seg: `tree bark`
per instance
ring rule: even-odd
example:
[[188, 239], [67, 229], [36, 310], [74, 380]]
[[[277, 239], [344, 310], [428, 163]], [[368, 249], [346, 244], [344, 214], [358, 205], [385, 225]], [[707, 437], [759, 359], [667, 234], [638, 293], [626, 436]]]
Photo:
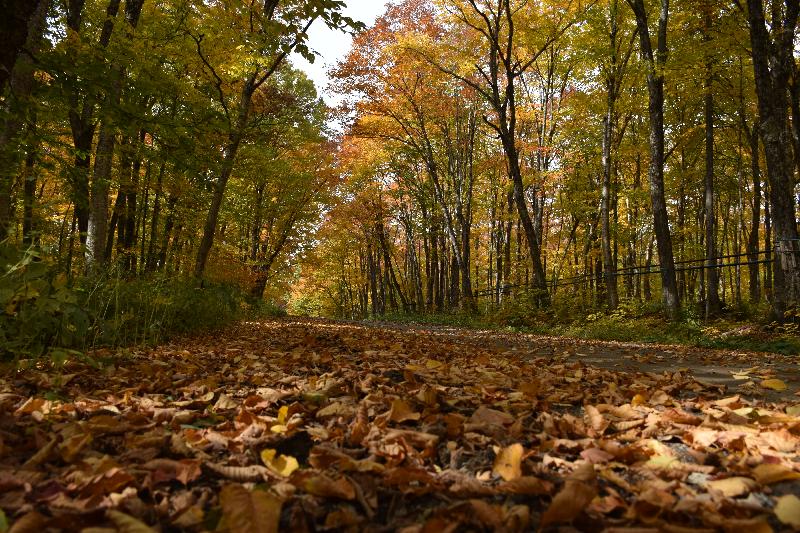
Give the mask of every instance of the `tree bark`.
[[[40, 47], [50, 4], [50, 0], [20, 2], [17, 0], [12, 3], [10, 12], [2, 17], [3, 21], [0, 25], [0, 83], [0, 95], [4, 92], [6, 83], [10, 77], [10, 93], [6, 96], [4, 113], [5, 117], [0, 132], [0, 241], [7, 237], [14, 225], [14, 211], [12, 195], [14, 182], [20, 170], [21, 156], [25, 151], [20, 137], [27, 122], [32, 122], [30, 99], [36, 82], [34, 78], [35, 70], [32, 54], [36, 54]], [[20, 27], [2, 28], [8, 22], [18, 22]], [[14, 63], [6, 64], [12, 58], [9, 54], [13, 55]], [[27, 51], [19, 55], [23, 46]]]
[[652, 48], [647, 15], [643, 0], [628, 0], [636, 18], [640, 40], [641, 52], [648, 64], [647, 80], [648, 84], [650, 133], [649, 140], [651, 156], [648, 174], [657, 250], [659, 259], [662, 285], [662, 298], [666, 313], [674, 321], [680, 317], [680, 308], [672, 243], [664, 187], [665, 140], [664, 135], [664, 69], [667, 58], [667, 29], [669, 14], [669, 0], [661, 0], [661, 7], [657, 33], [657, 47], [655, 53]]
[[[719, 285], [719, 273], [716, 261], [717, 254], [715, 230], [716, 226], [714, 188], [714, 108], [713, 85], [713, 68], [710, 58], [706, 65], [705, 93], [704, 102], [705, 128], [705, 189], [704, 193], [706, 278], [705, 313], [706, 320], [720, 313], [721, 305], [718, 289]], [[704, 41], [709, 42], [708, 32], [711, 24], [711, 15], [709, 11], [706, 15], [706, 25]]]
[[603, 120], [602, 158], [603, 174], [601, 192], [601, 230], [604, 280], [606, 287], [607, 303], [610, 309], [616, 309], [619, 303], [616, 276], [616, 266], [613, 259], [611, 240], [610, 208], [611, 202], [611, 184], [612, 168], [611, 151], [617, 92], [617, 37], [618, 33], [617, 14], [617, 0], [612, 0], [610, 8], [610, 27], [609, 36], [611, 56], [611, 64], [605, 80], [607, 93], [606, 114]]
[[795, 213], [793, 143], [788, 118], [788, 94], [791, 77], [794, 70], [794, 40], [800, 6], [799, 0], [786, 0], [782, 20], [771, 20], [772, 36], [767, 28], [762, 0], [747, 0], [754, 73], [760, 120], [759, 130], [765, 151], [775, 252], [773, 271], [772, 307], [774, 319], [783, 320], [788, 307], [796, 304], [800, 298], [800, 270], [798, 266], [798, 254], [800, 250]]
[[[120, 65], [112, 65], [111, 72], [113, 79], [110, 90], [103, 107], [97, 145], [95, 153], [95, 161], [91, 189], [86, 257], [89, 270], [105, 267], [109, 258], [106, 253], [109, 225], [109, 194], [117, 130], [113, 117], [114, 109], [120, 105], [123, 86], [126, 76], [124, 67]], [[144, 0], [126, 0], [124, 14], [127, 25], [124, 29], [127, 41], [131, 40], [141, 14]]]
[[42, 4], [49, 3], [45, 0], [6, 0], [3, 5], [3, 15], [0, 19], [0, 94], [4, 93], [11, 77], [19, 56], [31, 33], [30, 26]]
[[761, 197], [761, 182], [759, 142], [758, 127], [755, 123], [750, 134], [751, 169], [753, 188], [751, 218], [751, 226], [748, 241], [749, 294], [751, 303], [758, 303], [761, 297], [760, 276], [760, 266], [756, 262], [760, 259], [759, 249], [760, 241]]

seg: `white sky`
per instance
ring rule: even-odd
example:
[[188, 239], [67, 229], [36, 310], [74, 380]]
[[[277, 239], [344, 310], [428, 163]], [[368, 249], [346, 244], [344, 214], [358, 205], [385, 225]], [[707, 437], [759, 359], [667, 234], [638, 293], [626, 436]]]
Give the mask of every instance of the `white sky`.
[[[349, 50], [352, 42], [351, 36], [344, 33], [331, 30], [327, 28], [324, 23], [316, 22], [309, 31], [309, 42], [310, 48], [319, 54], [312, 65], [298, 54], [292, 54], [292, 63], [298, 68], [306, 72], [309, 77], [314, 81], [320, 94], [329, 105], [334, 104], [334, 100], [326, 91], [328, 80], [327, 71], [336, 65], [339, 60], [343, 59]], [[343, 11], [344, 15], [348, 16], [367, 25], [371, 26], [377, 17], [384, 13], [386, 3], [392, 3], [392, 0], [346, 0], [346, 7]]]

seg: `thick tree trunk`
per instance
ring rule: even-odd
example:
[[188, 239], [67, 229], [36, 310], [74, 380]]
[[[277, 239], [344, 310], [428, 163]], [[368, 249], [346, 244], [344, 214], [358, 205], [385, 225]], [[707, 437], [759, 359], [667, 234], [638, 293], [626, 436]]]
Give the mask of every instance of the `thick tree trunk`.
[[[1, 17], [3, 21], [0, 26], [0, 91], [2, 95], [7, 81], [10, 77], [10, 91], [4, 100], [3, 119], [0, 132], [0, 241], [7, 237], [14, 225], [14, 212], [12, 194], [14, 182], [19, 173], [22, 156], [25, 152], [20, 136], [27, 122], [34, 120], [29, 114], [30, 106], [29, 100], [35, 85], [35, 67], [32, 55], [39, 51], [51, 0], [29, 0], [22, 2], [15, 0], [10, 7], [10, 12]], [[6, 23], [20, 23], [19, 27], [3, 28]], [[24, 47], [27, 51], [18, 55], [19, 50]], [[5, 64], [13, 58], [9, 54], [13, 56], [14, 63]]]
[[[75, 152], [75, 165], [70, 180], [73, 200], [81, 244], [86, 244], [88, 232], [90, 212], [90, 192], [89, 177], [91, 166], [91, 152], [95, 129], [94, 119], [95, 105], [94, 95], [85, 95], [82, 106], [79, 104], [80, 95], [75, 88], [70, 95], [70, 103], [69, 118]], [[120, 0], [109, 0], [106, 12], [106, 19], [103, 25], [98, 43], [101, 49], [105, 49], [109, 44], [113, 30], [114, 22], [119, 10]], [[69, 28], [79, 34], [85, 0], [69, 0], [67, 18]]]
[[43, 3], [50, 3], [45, 0], [7, 0], [3, 3], [2, 16], [0, 20], [0, 94], [4, 93], [18, 59], [31, 33], [30, 26], [37, 12]]
[[[618, 305], [618, 295], [616, 277], [616, 266], [613, 259], [611, 240], [610, 215], [611, 191], [611, 148], [614, 112], [614, 102], [613, 89], [609, 89], [606, 117], [603, 122], [603, 136], [602, 155], [603, 171], [601, 201], [601, 232], [604, 280], [606, 288], [607, 303], [610, 309], [616, 309]], [[611, 38], [613, 44], [615, 39]]]
[[787, 0], [783, 20], [771, 21], [772, 37], [767, 29], [762, 0], [747, 0], [754, 74], [760, 119], [759, 129], [765, 152], [775, 250], [773, 273], [772, 305], [774, 317], [782, 321], [789, 306], [797, 304], [800, 299], [800, 269], [798, 265], [800, 246], [795, 214], [793, 142], [788, 119], [788, 97], [789, 85], [794, 68], [794, 39], [800, 5], [799, 0]]

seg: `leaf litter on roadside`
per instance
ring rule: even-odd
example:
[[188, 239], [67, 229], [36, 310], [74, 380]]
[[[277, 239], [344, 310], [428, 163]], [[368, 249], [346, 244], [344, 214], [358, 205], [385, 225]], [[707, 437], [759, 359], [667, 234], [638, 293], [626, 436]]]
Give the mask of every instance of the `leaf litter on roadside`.
[[101, 528], [111, 531], [377, 531], [554, 530], [566, 526], [582, 531], [774, 531], [800, 529], [800, 413], [793, 403], [766, 404], [721, 394], [718, 388], [696, 382], [685, 368], [659, 374], [599, 369], [559, 357], [541, 358], [519, 349], [498, 353], [472, 331], [428, 338], [422, 330], [391, 330], [322, 321], [276, 321], [241, 325], [221, 335], [201, 337], [134, 354], [103, 370], [72, 362], [60, 373], [50, 370], [6, 372], [0, 381], [0, 531]]

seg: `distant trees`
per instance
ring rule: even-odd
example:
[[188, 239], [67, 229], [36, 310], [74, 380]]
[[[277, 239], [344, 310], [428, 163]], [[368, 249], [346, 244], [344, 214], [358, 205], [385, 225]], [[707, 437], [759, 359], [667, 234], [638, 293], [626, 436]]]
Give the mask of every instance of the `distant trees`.
[[[534, 305], [614, 308], [624, 302], [649, 300], [658, 288], [667, 316], [678, 318], [686, 307], [714, 317], [724, 306], [742, 303], [742, 274], [749, 272], [750, 300], [757, 304], [765, 292], [778, 318], [797, 302], [785, 280], [799, 274], [794, 252], [780, 251], [774, 274], [767, 267], [773, 242], [794, 243], [790, 229], [796, 227], [792, 192], [778, 184], [783, 199], [764, 202], [763, 189], [774, 193], [773, 177], [763, 184], [759, 159], [779, 159], [794, 180], [791, 126], [794, 62], [777, 44], [792, 42], [795, 12], [790, 1], [765, 10], [780, 14], [782, 23], [768, 25], [765, 57], [783, 57], [782, 67], [766, 64], [770, 91], [783, 95], [768, 102], [783, 113], [783, 155], [769, 155], [763, 130], [767, 114], [757, 93], [760, 47], [743, 45], [754, 31], [753, 4], [748, 14], [703, 2], [688, 6], [630, 0], [581, 5], [568, 2], [441, 0], [433, 5], [409, 0], [394, 6], [358, 39], [353, 51], [337, 70], [337, 85], [348, 98], [352, 122], [340, 162], [361, 185], [339, 199], [346, 205], [370, 205], [379, 215], [379, 226], [364, 226], [343, 207], [332, 211], [322, 231], [361, 260], [329, 263], [322, 254], [304, 268], [311, 287], [341, 315], [381, 313], [404, 301], [413, 308], [433, 311], [522, 298]], [[471, 147], [469, 219], [455, 216], [459, 187], [442, 187], [443, 163], [458, 161], [452, 146]], [[477, 119], [467, 141], [435, 127], [443, 121], [437, 112], [454, 96], [463, 100]], [[355, 224], [363, 230], [362, 241], [340, 241], [333, 236]], [[471, 294], [446, 289], [464, 278], [470, 272]], [[446, 112], [458, 122], [459, 107]]]
[[336, 116], [345, 127], [341, 136], [328, 129], [333, 117], [308, 79], [290, 65], [292, 52], [311, 57], [306, 34], [312, 22], [343, 30], [360, 27], [342, 14], [342, 0], [268, 0], [263, 2], [188, 0], [43, 0], [8, 3], [0, 70], [0, 237], [15, 245], [45, 249], [69, 279], [113, 271], [129, 277], [166, 273], [238, 281], [257, 297], [296, 289], [343, 317], [401, 311], [472, 310], [510, 304], [565, 313], [645, 304], [661, 293], [660, 305], [671, 319], [688, 312], [712, 317], [734, 305], [769, 305], [776, 319], [792, 318], [800, 296], [796, 192], [800, 158], [800, 94], [794, 48], [799, 7], [795, 0], [754, 0], [731, 8], [706, 0], [681, 5], [660, 1], [407, 0], [391, 5], [372, 27], [356, 35], [352, 52], [335, 70], [333, 84], [344, 101]]

